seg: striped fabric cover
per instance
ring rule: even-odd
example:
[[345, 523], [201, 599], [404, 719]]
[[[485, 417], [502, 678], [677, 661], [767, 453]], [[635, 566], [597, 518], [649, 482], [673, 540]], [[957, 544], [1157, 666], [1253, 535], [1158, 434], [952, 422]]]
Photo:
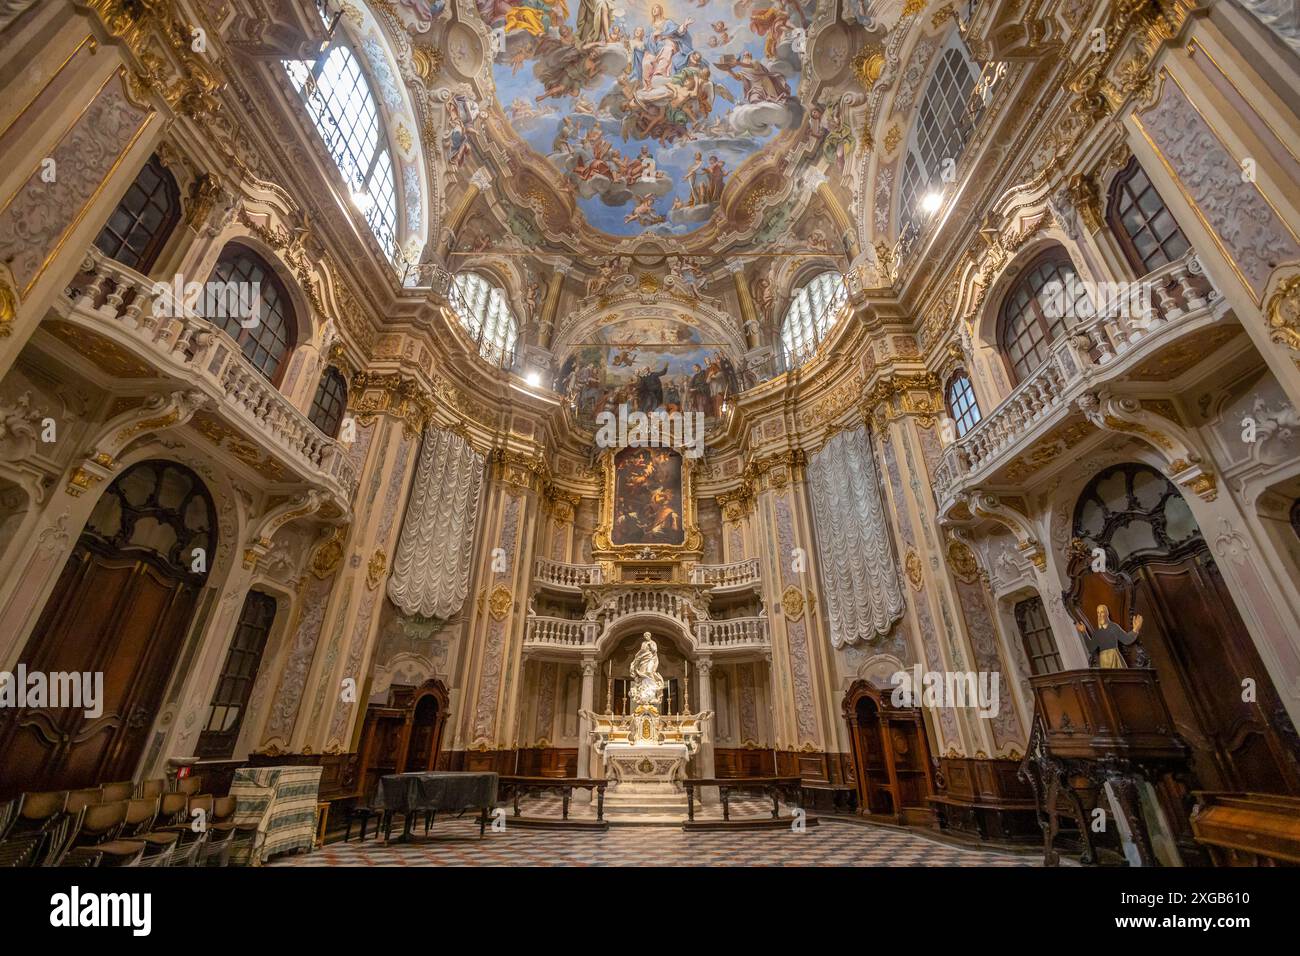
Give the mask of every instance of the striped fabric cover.
[[258, 835], [250, 858], [232, 859], [231, 863], [259, 865], [274, 855], [304, 848], [311, 849], [314, 839], [320, 777], [323, 769], [318, 766], [281, 766], [277, 767], [243, 768], [236, 770], [229, 794], [237, 799], [237, 807], [233, 819], [237, 825], [257, 825]]

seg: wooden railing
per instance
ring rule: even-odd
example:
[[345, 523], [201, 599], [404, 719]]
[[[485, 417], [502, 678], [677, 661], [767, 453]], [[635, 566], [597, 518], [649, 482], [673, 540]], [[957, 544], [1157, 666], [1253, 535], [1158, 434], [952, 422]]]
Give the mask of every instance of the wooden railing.
[[596, 798], [596, 822], [604, 822], [603, 805], [607, 782], [604, 778], [586, 778], [570, 777], [562, 778], [519, 776], [500, 776], [499, 781], [499, 799], [512, 803], [513, 817], [520, 817], [520, 797], [558, 791], [562, 799], [562, 820], [568, 821], [571, 799], [574, 790], [591, 790]]
[[697, 778], [684, 780], [688, 798], [688, 822], [695, 822], [694, 798], [696, 789], [714, 786], [719, 789], [723, 810], [723, 821], [730, 822], [730, 794], [735, 793], [763, 793], [772, 800], [771, 819], [779, 819], [781, 797], [789, 803], [799, 803], [803, 780], [797, 777]]

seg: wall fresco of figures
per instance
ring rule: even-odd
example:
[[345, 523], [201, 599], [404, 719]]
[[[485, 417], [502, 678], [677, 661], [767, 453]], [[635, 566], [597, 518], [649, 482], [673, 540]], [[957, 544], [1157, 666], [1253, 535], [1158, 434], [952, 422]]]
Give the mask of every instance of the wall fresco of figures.
[[498, 51], [493, 68], [497, 98], [519, 135], [566, 176], [590, 225], [615, 235], [686, 233], [709, 221], [728, 178], [741, 163], [786, 130], [797, 128], [804, 117], [797, 96], [801, 57], [816, 0], [485, 0], [475, 0], [480, 16], [495, 35]]
[[640, 544], [681, 545], [685, 540], [683, 513], [683, 465], [681, 456], [671, 449], [659, 447], [625, 448], [616, 455], [614, 462], [615, 479], [612, 542], [617, 546]]
[[592, 341], [575, 345], [559, 368], [554, 388], [569, 400], [581, 421], [591, 423], [601, 411], [617, 412], [619, 406], [625, 403], [630, 411], [671, 411], [702, 412], [708, 417], [720, 416], [724, 400], [741, 389], [733, 362], [714, 344], [703, 342], [699, 330], [681, 321], [656, 319], [623, 319], [602, 327]]

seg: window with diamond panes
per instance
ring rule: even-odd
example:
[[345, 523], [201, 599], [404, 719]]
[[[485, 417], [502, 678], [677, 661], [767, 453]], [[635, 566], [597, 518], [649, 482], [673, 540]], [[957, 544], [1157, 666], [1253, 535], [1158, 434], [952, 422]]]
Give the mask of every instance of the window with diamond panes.
[[1075, 322], [1091, 313], [1092, 304], [1064, 249], [1056, 247], [1040, 255], [1029, 263], [1004, 299], [1001, 312], [999, 341], [1014, 383], [1022, 381], [1045, 361], [1053, 343]]
[[95, 240], [96, 247], [106, 255], [139, 272], [148, 274], [180, 217], [179, 193], [173, 177], [154, 154], [140, 170]]
[[1060, 672], [1063, 668], [1043, 603], [1038, 596], [1019, 601], [1014, 607], [1014, 615], [1033, 676]]
[[296, 343], [296, 324], [288, 292], [275, 272], [259, 255], [240, 245], [230, 244], [222, 253], [209, 279], [202, 302], [201, 314], [236, 340], [242, 352], [260, 372], [275, 384], [279, 384], [290, 353]]
[[315, 61], [297, 60], [284, 61], [284, 66], [293, 84], [303, 98], [316, 129], [354, 196], [365, 198], [360, 207], [368, 224], [390, 261], [395, 260], [397, 253], [397, 205], [394, 168], [376, 101], [358, 59], [336, 33], [329, 52]]
[[1186, 255], [1191, 246], [1137, 160], [1133, 158], [1112, 184], [1108, 206], [1108, 221], [1130, 263], [1139, 276], [1144, 276]]
[[981, 419], [981, 415], [971, 382], [965, 372], [957, 372], [950, 381], [947, 390], [947, 395], [949, 414], [954, 423], [957, 439], [965, 436]]
[[974, 129], [979, 113], [971, 110], [972, 94], [980, 74], [980, 69], [963, 43], [959, 41], [940, 55], [924, 94], [910, 138], [907, 158], [904, 162], [900, 193], [900, 234], [916, 232], [921, 224], [920, 202], [926, 193], [941, 186], [946, 160], [958, 161]]
[[337, 437], [346, 410], [347, 400], [347, 386], [343, 375], [334, 367], [327, 367], [320, 378], [310, 411], [309, 418], [320, 431], [332, 438]]

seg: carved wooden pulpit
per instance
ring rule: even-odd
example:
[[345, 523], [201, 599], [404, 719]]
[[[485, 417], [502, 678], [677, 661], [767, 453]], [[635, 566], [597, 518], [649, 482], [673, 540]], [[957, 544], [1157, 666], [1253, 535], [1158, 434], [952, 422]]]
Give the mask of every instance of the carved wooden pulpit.
[[1082, 803], [1070, 781], [1084, 777], [1099, 789], [1108, 784], [1143, 865], [1157, 865], [1140, 799], [1139, 783], [1156, 781], [1166, 774], [1188, 771], [1188, 748], [1178, 735], [1163, 698], [1155, 671], [1148, 668], [1099, 669], [1091, 668], [1037, 676], [1030, 679], [1035, 699], [1034, 728], [1021, 772], [1035, 786], [1043, 812], [1045, 864], [1052, 865], [1058, 861], [1053, 845], [1058, 829], [1058, 803], [1064, 798], [1077, 822], [1084, 845], [1083, 862], [1091, 862], [1094, 856]]

